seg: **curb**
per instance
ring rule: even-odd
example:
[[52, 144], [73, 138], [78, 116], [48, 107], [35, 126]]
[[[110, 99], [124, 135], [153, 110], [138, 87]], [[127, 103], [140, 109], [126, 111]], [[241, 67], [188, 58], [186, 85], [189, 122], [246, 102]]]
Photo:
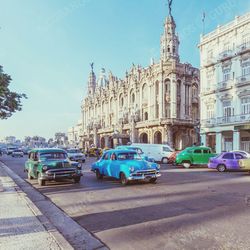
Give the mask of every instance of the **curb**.
[[47, 198], [15, 173], [3, 163], [1, 162], [0, 166], [4, 171], [13, 181], [18, 187], [17, 192], [22, 194], [23, 198], [26, 200], [27, 204], [32, 211], [45, 228], [53, 237], [62, 249], [70, 249], [97, 250], [106, 250], [110, 249], [107, 246], [85, 229], [83, 228], [76, 222]]

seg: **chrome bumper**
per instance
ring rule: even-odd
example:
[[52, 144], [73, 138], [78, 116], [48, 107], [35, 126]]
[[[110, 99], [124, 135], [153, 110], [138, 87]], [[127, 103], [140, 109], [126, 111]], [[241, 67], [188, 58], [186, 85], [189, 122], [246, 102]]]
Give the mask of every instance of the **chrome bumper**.
[[44, 173], [43, 172], [40, 179], [43, 180], [50, 180], [63, 179], [67, 179], [65, 178], [71, 179], [76, 177], [80, 177], [83, 176], [82, 171], [78, 170], [79, 171], [66, 171], [50, 172], [48, 171]]
[[161, 174], [159, 173], [155, 173], [157, 174], [147, 174], [135, 175], [131, 174], [128, 178], [128, 180], [132, 181], [133, 180], [149, 180], [153, 178], [157, 178], [161, 176]]

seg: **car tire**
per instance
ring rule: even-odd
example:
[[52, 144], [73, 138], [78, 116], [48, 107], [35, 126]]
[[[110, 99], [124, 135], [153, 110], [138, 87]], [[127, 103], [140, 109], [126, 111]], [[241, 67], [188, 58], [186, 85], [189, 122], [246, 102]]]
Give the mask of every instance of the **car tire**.
[[164, 164], [168, 164], [169, 162], [168, 158], [167, 157], [163, 157], [165, 158], [162, 158], [161, 163]]
[[151, 178], [149, 181], [150, 183], [155, 184], [157, 180], [157, 178]]
[[187, 169], [189, 169], [191, 165], [192, 164], [188, 161], [184, 161], [186, 162], [182, 162], [182, 166]]
[[102, 180], [103, 178], [103, 176], [98, 169], [95, 171], [97, 180]]
[[75, 184], [80, 183], [81, 177], [75, 177], [74, 179], [74, 183], [77, 183]]
[[128, 184], [128, 182], [129, 182], [124, 173], [121, 173], [120, 176], [120, 180], [122, 185], [124, 185], [124, 186]]
[[222, 164], [221, 164], [217, 166], [217, 170], [220, 172], [225, 172], [226, 170], [226, 166]]
[[41, 186], [45, 186], [45, 180], [41, 180], [41, 173], [38, 173], [38, 184]]
[[31, 177], [30, 170], [28, 170], [27, 172], [28, 176], [29, 181], [30, 180], [34, 179], [32, 175]]

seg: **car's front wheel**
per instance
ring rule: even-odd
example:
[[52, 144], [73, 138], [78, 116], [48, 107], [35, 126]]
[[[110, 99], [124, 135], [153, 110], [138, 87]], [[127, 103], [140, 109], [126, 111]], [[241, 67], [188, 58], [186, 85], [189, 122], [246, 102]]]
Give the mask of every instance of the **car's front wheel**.
[[45, 186], [45, 180], [42, 180], [41, 177], [41, 173], [38, 173], [38, 184], [41, 186]]
[[217, 166], [217, 170], [220, 172], [225, 172], [226, 170], [226, 166], [222, 164], [221, 164]]
[[169, 162], [168, 158], [164, 157], [164, 159], [163, 157], [161, 161], [162, 163], [163, 164], [167, 164]]
[[102, 180], [103, 178], [103, 176], [98, 169], [95, 171], [97, 180]]
[[28, 179], [31, 180], [33, 179], [33, 176], [31, 175], [31, 171], [32, 170], [28, 169], [28, 174], [27, 172], [28, 176]]
[[157, 178], [151, 178], [149, 181], [150, 183], [155, 184], [157, 180]]
[[81, 177], [75, 177], [74, 179], [74, 183], [79, 183], [81, 179]]
[[122, 174], [121, 172], [120, 176], [121, 184], [123, 185], [127, 185], [128, 184], [128, 180], [123, 172]]
[[186, 162], [182, 162], [182, 166], [187, 169], [190, 168], [191, 164], [189, 161], [184, 161]]

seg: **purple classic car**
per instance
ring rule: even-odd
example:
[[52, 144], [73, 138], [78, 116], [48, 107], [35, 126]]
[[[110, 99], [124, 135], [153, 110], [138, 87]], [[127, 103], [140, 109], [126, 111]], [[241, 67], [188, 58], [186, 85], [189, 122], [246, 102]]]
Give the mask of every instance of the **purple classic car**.
[[244, 159], [247, 158], [246, 156], [241, 153], [237, 152], [224, 152], [219, 155], [210, 159], [208, 164], [208, 168], [215, 169], [216, 169], [220, 172], [223, 172], [227, 170], [233, 169], [235, 170], [240, 169], [239, 162], [240, 159]]

